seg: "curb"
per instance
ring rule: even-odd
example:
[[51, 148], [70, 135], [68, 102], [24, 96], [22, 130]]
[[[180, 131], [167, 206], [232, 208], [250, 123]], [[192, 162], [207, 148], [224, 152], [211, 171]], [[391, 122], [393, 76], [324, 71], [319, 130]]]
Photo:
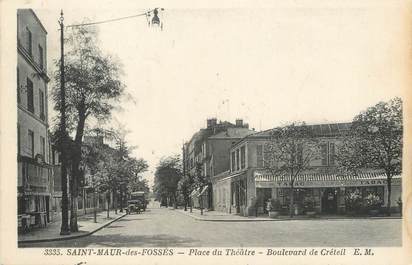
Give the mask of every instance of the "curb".
[[275, 219], [277, 218], [271, 219], [216, 219], [208, 219], [196, 216], [179, 211], [177, 211], [184, 215], [188, 216], [198, 221], [215, 222], [258, 222], [289, 221], [299, 221], [303, 220], [310, 221], [318, 221], [322, 220], [327, 221], [333, 221], [354, 220], [376, 220], [397, 219], [402, 220], [402, 217], [371, 217], [349, 218], [298, 218], [298, 217], [290, 219]]
[[18, 244], [29, 243], [51, 242], [55, 241], [59, 241], [75, 239], [85, 237], [91, 235], [96, 232], [100, 230], [118, 220], [122, 218], [127, 215], [125, 212], [124, 214], [112, 220], [93, 230], [83, 234], [70, 236], [63, 237], [49, 238], [41, 239], [21, 240], [18, 241]]

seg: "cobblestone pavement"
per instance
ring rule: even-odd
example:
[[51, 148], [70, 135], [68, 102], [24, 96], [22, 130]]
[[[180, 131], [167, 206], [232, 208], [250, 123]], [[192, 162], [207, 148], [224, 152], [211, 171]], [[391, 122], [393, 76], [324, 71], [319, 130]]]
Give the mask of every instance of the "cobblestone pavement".
[[210, 222], [198, 221], [186, 215], [170, 209], [162, 208], [153, 208], [142, 214], [129, 215], [115, 222], [92, 235], [78, 239], [63, 241], [28, 244], [22, 244], [21, 247], [196, 247], [306, 247], [334, 246], [339, 247], [375, 246], [400, 246], [402, 241], [401, 232], [402, 223], [401, 219], [374, 219], [316, 220], [296, 220], [276, 222]]

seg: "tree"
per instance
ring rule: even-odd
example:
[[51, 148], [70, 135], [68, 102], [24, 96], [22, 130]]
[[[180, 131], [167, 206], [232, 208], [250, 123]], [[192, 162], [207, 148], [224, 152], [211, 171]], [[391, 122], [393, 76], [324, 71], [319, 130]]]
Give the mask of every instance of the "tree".
[[271, 130], [269, 140], [264, 147], [264, 168], [273, 174], [283, 175], [289, 177], [290, 189], [290, 200], [289, 204], [290, 216], [293, 217], [294, 213], [293, 209], [294, 203], [294, 187], [295, 181], [298, 175], [311, 167], [311, 163], [320, 158], [320, 149], [319, 140], [314, 134], [310, 128], [303, 123], [296, 123], [296, 122], [289, 125]]
[[142, 159], [138, 159], [130, 157], [129, 158], [123, 166], [123, 174], [122, 181], [120, 187], [120, 208], [122, 212], [124, 198], [126, 198], [128, 194], [131, 194], [131, 192], [139, 191], [143, 191], [147, 194], [149, 191], [148, 181], [141, 176], [141, 172], [142, 173], [148, 170], [148, 165], [146, 161]]
[[[74, 133], [74, 147], [70, 155], [72, 162], [70, 185], [71, 203], [70, 229], [73, 233], [78, 231], [77, 218], [77, 199], [81, 174], [79, 167], [81, 160], [81, 150], [84, 131], [86, 122], [89, 118], [93, 117], [99, 120], [108, 120], [115, 103], [123, 93], [124, 86], [120, 79], [122, 73], [120, 64], [110, 56], [103, 54], [97, 46], [97, 33], [96, 28], [89, 26], [72, 28], [72, 31], [66, 41], [65, 66], [64, 70], [65, 74], [66, 90], [66, 107], [67, 123], [69, 132]], [[60, 94], [57, 86], [52, 92], [52, 98], [55, 104], [55, 109], [60, 112], [61, 106]], [[56, 85], [60, 77], [60, 67], [53, 75]], [[55, 65], [58, 66], [60, 62], [58, 60]]]
[[[141, 173], [147, 170], [148, 166], [146, 161], [142, 159], [137, 159], [131, 156], [132, 147], [128, 145], [125, 139], [126, 131], [122, 129], [114, 129], [106, 130], [99, 128], [95, 128], [88, 133], [96, 134], [93, 142], [84, 145], [87, 152], [83, 159], [86, 163], [90, 175], [95, 178], [100, 187], [100, 191], [104, 191], [113, 195], [113, 207], [117, 213], [117, 205], [122, 213], [123, 209], [123, 202], [129, 193], [133, 191], [139, 190], [148, 192], [148, 188], [147, 181], [142, 179]], [[105, 135], [105, 139], [112, 143], [113, 148], [103, 142], [103, 137], [100, 135]], [[118, 203], [118, 194], [120, 203]]]
[[171, 200], [173, 203], [175, 208], [177, 207], [176, 202], [178, 187], [178, 183], [182, 176], [181, 161], [179, 155], [166, 157], [161, 159], [157, 167], [156, 167], [154, 183], [154, 191], [157, 198], [161, 200], [166, 199], [169, 205]]
[[178, 190], [182, 196], [185, 204], [184, 206], [184, 210], [187, 211], [187, 207], [190, 203], [190, 195], [193, 189], [194, 184], [193, 177], [189, 174], [183, 176], [182, 177], [178, 183]]
[[338, 149], [338, 159], [341, 169], [352, 174], [357, 174], [363, 169], [376, 169], [384, 171], [387, 179], [387, 187], [388, 191], [387, 196], [387, 214], [390, 215], [391, 199], [391, 184], [393, 176], [401, 173], [402, 169], [402, 137], [403, 133], [402, 110], [402, 102], [400, 98], [395, 98], [387, 102], [380, 102], [374, 106], [368, 108], [356, 116], [353, 120], [350, 132], [345, 138], [342, 145]]

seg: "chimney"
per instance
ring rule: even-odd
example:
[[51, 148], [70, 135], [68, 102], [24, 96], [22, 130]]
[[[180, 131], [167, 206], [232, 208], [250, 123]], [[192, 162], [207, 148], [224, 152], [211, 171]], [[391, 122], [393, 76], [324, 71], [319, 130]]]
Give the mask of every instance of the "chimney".
[[207, 119], [207, 127], [208, 129], [213, 127], [216, 126], [217, 122], [217, 119], [215, 118], [209, 118], [211, 119]]
[[236, 119], [236, 127], [243, 127], [243, 120], [241, 119]]

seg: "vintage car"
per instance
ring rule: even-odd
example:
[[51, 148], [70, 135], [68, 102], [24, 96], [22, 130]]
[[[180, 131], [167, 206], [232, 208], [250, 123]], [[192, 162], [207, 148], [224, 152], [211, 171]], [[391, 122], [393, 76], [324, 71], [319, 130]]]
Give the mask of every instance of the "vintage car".
[[137, 200], [138, 201], [139, 207], [139, 209], [145, 211], [147, 207], [148, 204], [147, 195], [144, 191], [134, 191], [136, 192], [132, 192], [129, 197], [128, 204], [129, 206], [129, 201], [133, 203], [131, 204], [135, 204]]
[[137, 214], [141, 213], [144, 207], [144, 203], [142, 203], [142, 201], [138, 199], [134, 199], [136, 200], [128, 200], [127, 204], [126, 213], [128, 214], [137, 213]]

